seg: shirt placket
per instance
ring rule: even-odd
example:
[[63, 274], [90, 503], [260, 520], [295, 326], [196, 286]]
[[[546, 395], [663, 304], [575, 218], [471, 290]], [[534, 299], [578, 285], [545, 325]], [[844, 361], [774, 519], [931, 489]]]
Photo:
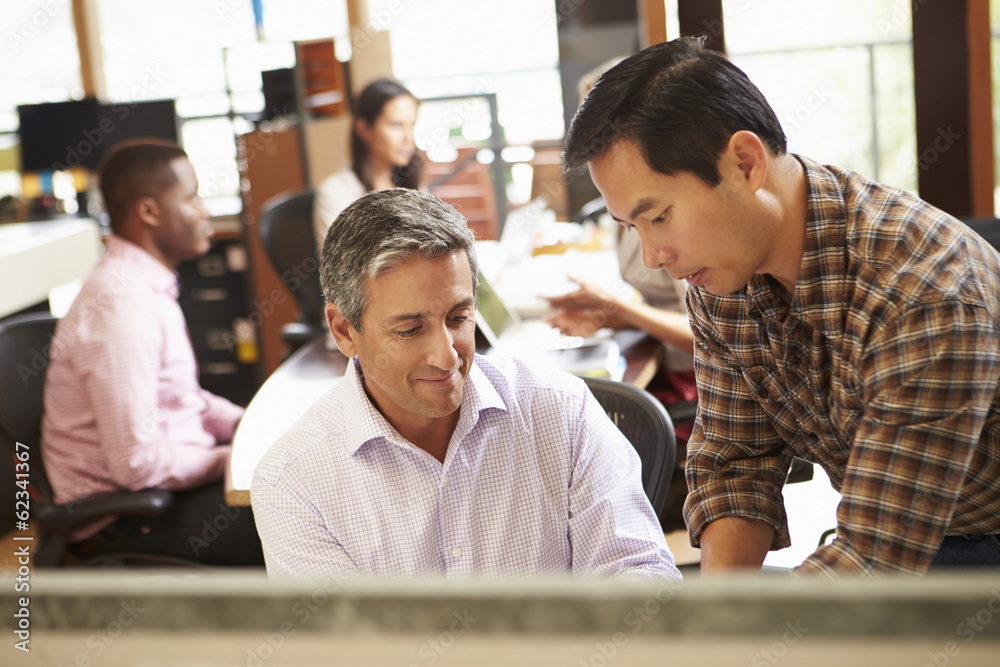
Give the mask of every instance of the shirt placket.
[[[753, 301], [751, 314], [766, 332], [773, 357], [776, 361], [776, 371], [783, 380], [777, 385], [780, 389], [780, 395], [768, 397], [783, 406], [784, 410], [779, 417], [783, 427], [780, 431], [793, 436], [785, 439], [789, 447], [796, 455], [816, 446], [818, 439], [816, 432], [815, 411], [810, 400], [811, 387], [809, 375], [803, 364], [808, 363], [808, 352], [802, 337], [803, 326], [777, 294], [765, 292], [757, 295]], [[788, 419], [789, 413], [794, 424]]]
[[447, 465], [443, 466], [439, 489], [440, 508], [439, 517], [440, 550], [441, 560], [444, 564], [446, 575], [450, 577], [465, 576], [473, 574], [474, 556], [472, 549], [471, 520], [471, 483], [469, 470], [460, 451]]

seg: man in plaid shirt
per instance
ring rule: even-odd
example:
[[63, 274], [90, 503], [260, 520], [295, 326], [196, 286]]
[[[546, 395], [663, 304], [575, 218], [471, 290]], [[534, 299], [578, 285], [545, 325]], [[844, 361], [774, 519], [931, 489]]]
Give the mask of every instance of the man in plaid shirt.
[[687, 474], [690, 492], [685, 509], [692, 545], [701, 547], [703, 573], [760, 566], [767, 551], [790, 545], [781, 491], [793, 455], [821, 464], [843, 499], [838, 509], [837, 539], [821, 547], [796, 570], [803, 574], [925, 573], [931, 567], [1000, 566], [1000, 332], [1000, 255], [963, 224], [910, 194], [787, 152], [784, 133], [770, 106], [745, 74], [720, 54], [705, 50], [698, 39], [683, 38], [641, 51], [604, 73], [579, 110], [567, 136], [563, 161], [568, 172], [586, 164], [611, 213], [622, 224], [639, 231], [645, 264], [686, 280], [695, 349], [700, 414], [690, 441]]

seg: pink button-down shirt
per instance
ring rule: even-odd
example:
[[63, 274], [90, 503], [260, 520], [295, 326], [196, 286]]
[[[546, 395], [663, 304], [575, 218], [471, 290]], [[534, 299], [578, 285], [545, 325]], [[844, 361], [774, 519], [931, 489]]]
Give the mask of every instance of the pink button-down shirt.
[[[45, 412], [42, 428], [42, 454], [57, 503], [63, 503], [105, 492], [153, 487], [174, 490], [188, 489], [221, 478], [230, 448], [215, 446], [217, 442], [229, 442], [244, 409], [199, 388], [198, 371], [182, 310], [177, 303], [178, 291], [177, 275], [147, 252], [118, 236], [109, 237], [105, 256], [90, 275], [67, 315], [58, 324], [51, 344], [45, 391]], [[107, 521], [76, 534], [79, 539], [98, 531]]]

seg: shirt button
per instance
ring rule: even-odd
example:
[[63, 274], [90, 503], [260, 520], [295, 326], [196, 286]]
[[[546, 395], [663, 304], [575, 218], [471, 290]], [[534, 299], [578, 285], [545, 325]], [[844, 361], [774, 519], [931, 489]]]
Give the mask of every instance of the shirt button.
[[452, 555], [456, 558], [460, 557], [462, 553], [462, 549], [459, 547], [454, 547], [452, 550]]
[[448, 486], [450, 482], [450, 478], [449, 477], [445, 477], [442, 484], [442, 487], [446, 487]]

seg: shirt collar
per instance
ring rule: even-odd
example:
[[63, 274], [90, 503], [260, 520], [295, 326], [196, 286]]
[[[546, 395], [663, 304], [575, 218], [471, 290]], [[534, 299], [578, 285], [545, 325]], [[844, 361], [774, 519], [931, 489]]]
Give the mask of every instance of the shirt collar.
[[783, 313], [791, 312], [806, 320], [822, 323], [829, 318], [836, 317], [836, 311], [830, 309], [832, 292], [839, 292], [840, 282], [845, 280], [848, 261], [846, 237], [846, 207], [840, 183], [833, 171], [805, 157], [793, 155], [804, 166], [806, 182], [807, 214], [803, 253], [795, 288], [795, 294], [791, 304], [783, 301], [786, 293], [775, 279], [765, 275], [755, 275], [747, 286], [747, 301], [756, 303], [760, 310], [770, 309], [778, 319], [784, 319]]
[[[355, 356], [348, 365], [345, 375], [341, 382], [345, 386], [342, 402], [345, 420], [345, 433], [349, 452], [352, 456], [366, 443], [381, 440], [405, 447], [413, 447], [385, 418], [370, 401], [363, 387], [359, 359]], [[485, 410], [495, 408], [507, 411], [507, 407], [493, 385], [479, 368], [478, 363], [474, 363], [464, 385], [460, 419], [454, 432], [460, 439], [469, 433], [478, 421], [480, 414]]]
[[113, 234], [106, 239], [105, 256], [118, 259], [127, 263], [133, 267], [139, 280], [143, 281], [154, 290], [169, 295], [172, 299], [177, 299], [179, 295], [178, 274], [167, 267], [147, 251], [130, 241], [120, 236]]

